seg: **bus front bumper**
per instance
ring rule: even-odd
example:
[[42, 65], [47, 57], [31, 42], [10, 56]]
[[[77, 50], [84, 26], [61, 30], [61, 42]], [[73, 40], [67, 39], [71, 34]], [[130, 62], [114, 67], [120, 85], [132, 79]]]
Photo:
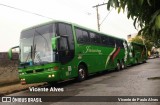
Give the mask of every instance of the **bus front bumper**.
[[18, 76], [20, 77], [21, 84], [24, 84], [22, 85], [27, 84], [35, 83], [50, 82], [59, 81], [60, 80], [60, 76], [59, 73], [60, 75], [59, 71], [54, 71], [50, 72], [44, 72], [38, 73], [26, 74]]

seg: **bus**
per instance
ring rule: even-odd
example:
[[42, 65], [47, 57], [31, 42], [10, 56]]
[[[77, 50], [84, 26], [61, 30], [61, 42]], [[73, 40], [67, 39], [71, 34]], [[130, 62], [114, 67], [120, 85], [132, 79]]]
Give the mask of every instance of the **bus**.
[[[27, 84], [45, 82], [51, 83], [55, 82], [62, 81], [74, 78], [78, 79], [79, 82], [85, 80], [88, 75], [106, 70], [119, 70], [123, 69], [127, 66], [128, 54], [128, 49], [127, 40], [119, 38], [92, 30], [76, 24], [68, 22], [58, 21], [52, 21], [46, 23], [35, 26], [22, 30], [20, 37], [20, 43], [19, 47], [20, 51], [19, 55], [20, 61], [18, 69], [21, 84]], [[12, 47], [9, 51], [9, 56], [11, 60], [12, 57]]]
[[128, 45], [129, 47], [129, 56], [130, 54], [129, 61], [129, 65], [133, 65], [141, 63], [145, 63], [148, 57], [147, 54], [147, 49], [145, 45], [143, 44], [138, 43], [134, 42], [127, 43], [130, 45]]

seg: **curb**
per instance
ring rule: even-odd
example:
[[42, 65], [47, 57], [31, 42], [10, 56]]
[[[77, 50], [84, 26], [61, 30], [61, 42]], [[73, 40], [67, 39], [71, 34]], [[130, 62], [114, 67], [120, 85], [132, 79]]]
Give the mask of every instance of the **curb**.
[[0, 93], [0, 97], [11, 94], [16, 93], [22, 91], [28, 90], [29, 87], [39, 87], [44, 86], [47, 84], [45, 83], [32, 84], [28, 84], [28, 87], [27, 85], [23, 85], [22, 86], [23, 87], [18, 88], [14, 88], [16, 85], [20, 85], [21, 86], [21, 85], [20, 83], [16, 83], [18, 84], [14, 83], [11, 85], [5, 85], [1, 87], [0, 88], [8, 88], [6, 87], [10, 86], [10, 89], [12, 87], [15, 89], [11, 90], [9, 89], [5, 91], [1, 92]]

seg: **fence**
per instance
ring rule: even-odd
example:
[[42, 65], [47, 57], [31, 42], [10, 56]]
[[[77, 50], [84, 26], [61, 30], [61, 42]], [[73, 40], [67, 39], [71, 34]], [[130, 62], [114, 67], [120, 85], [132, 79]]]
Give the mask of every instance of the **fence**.
[[17, 70], [18, 62], [18, 53], [13, 53], [13, 60], [9, 60], [8, 57], [8, 53], [6, 52], [0, 52], [0, 85], [10, 83], [15, 82], [19, 80], [18, 77], [18, 68]]

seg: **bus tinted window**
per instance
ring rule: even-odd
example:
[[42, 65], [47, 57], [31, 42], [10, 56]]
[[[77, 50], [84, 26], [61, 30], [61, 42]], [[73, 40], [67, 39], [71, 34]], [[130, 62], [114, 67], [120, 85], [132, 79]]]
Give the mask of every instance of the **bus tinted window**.
[[103, 45], [108, 45], [108, 37], [106, 36], [101, 36], [101, 40]]
[[78, 41], [80, 43], [84, 43], [89, 41], [88, 32], [80, 29], [76, 29], [77, 42]]
[[88, 32], [86, 31], [82, 31], [83, 37], [84, 42], [88, 42], [89, 41]]
[[59, 34], [62, 35], [66, 35], [66, 28], [64, 24], [60, 23], [59, 24]]
[[[71, 25], [62, 23], [59, 23], [59, 32], [60, 36], [63, 35], [67, 35], [68, 36], [69, 44], [70, 49], [73, 50], [74, 48], [74, 41], [72, 31]], [[63, 38], [61, 38], [60, 41], [61, 45], [60, 43], [61, 46], [60, 47], [64, 48], [64, 44], [63, 43], [67, 40]], [[65, 45], [65, 47], [66, 47], [66, 46]]]
[[120, 47], [123, 48], [124, 48], [123, 41], [124, 40], [120, 40]]
[[90, 32], [90, 39], [91, 43], [95, 43], [96, 44], [102, 42], [99, 40], [101, 40], [99, 35], [97, 35], [94, 33]]
[[123, 45], [123, 41], [118, 39], [114, 40], [116, 41], [116, 46], [119, 47], [123, 48], [124, 46]]
[[110, 37], [109, 36], [108, 42], [110, 43], [107, 43], [111, 46], [115, 46], [115, 43], [114, 38]]

